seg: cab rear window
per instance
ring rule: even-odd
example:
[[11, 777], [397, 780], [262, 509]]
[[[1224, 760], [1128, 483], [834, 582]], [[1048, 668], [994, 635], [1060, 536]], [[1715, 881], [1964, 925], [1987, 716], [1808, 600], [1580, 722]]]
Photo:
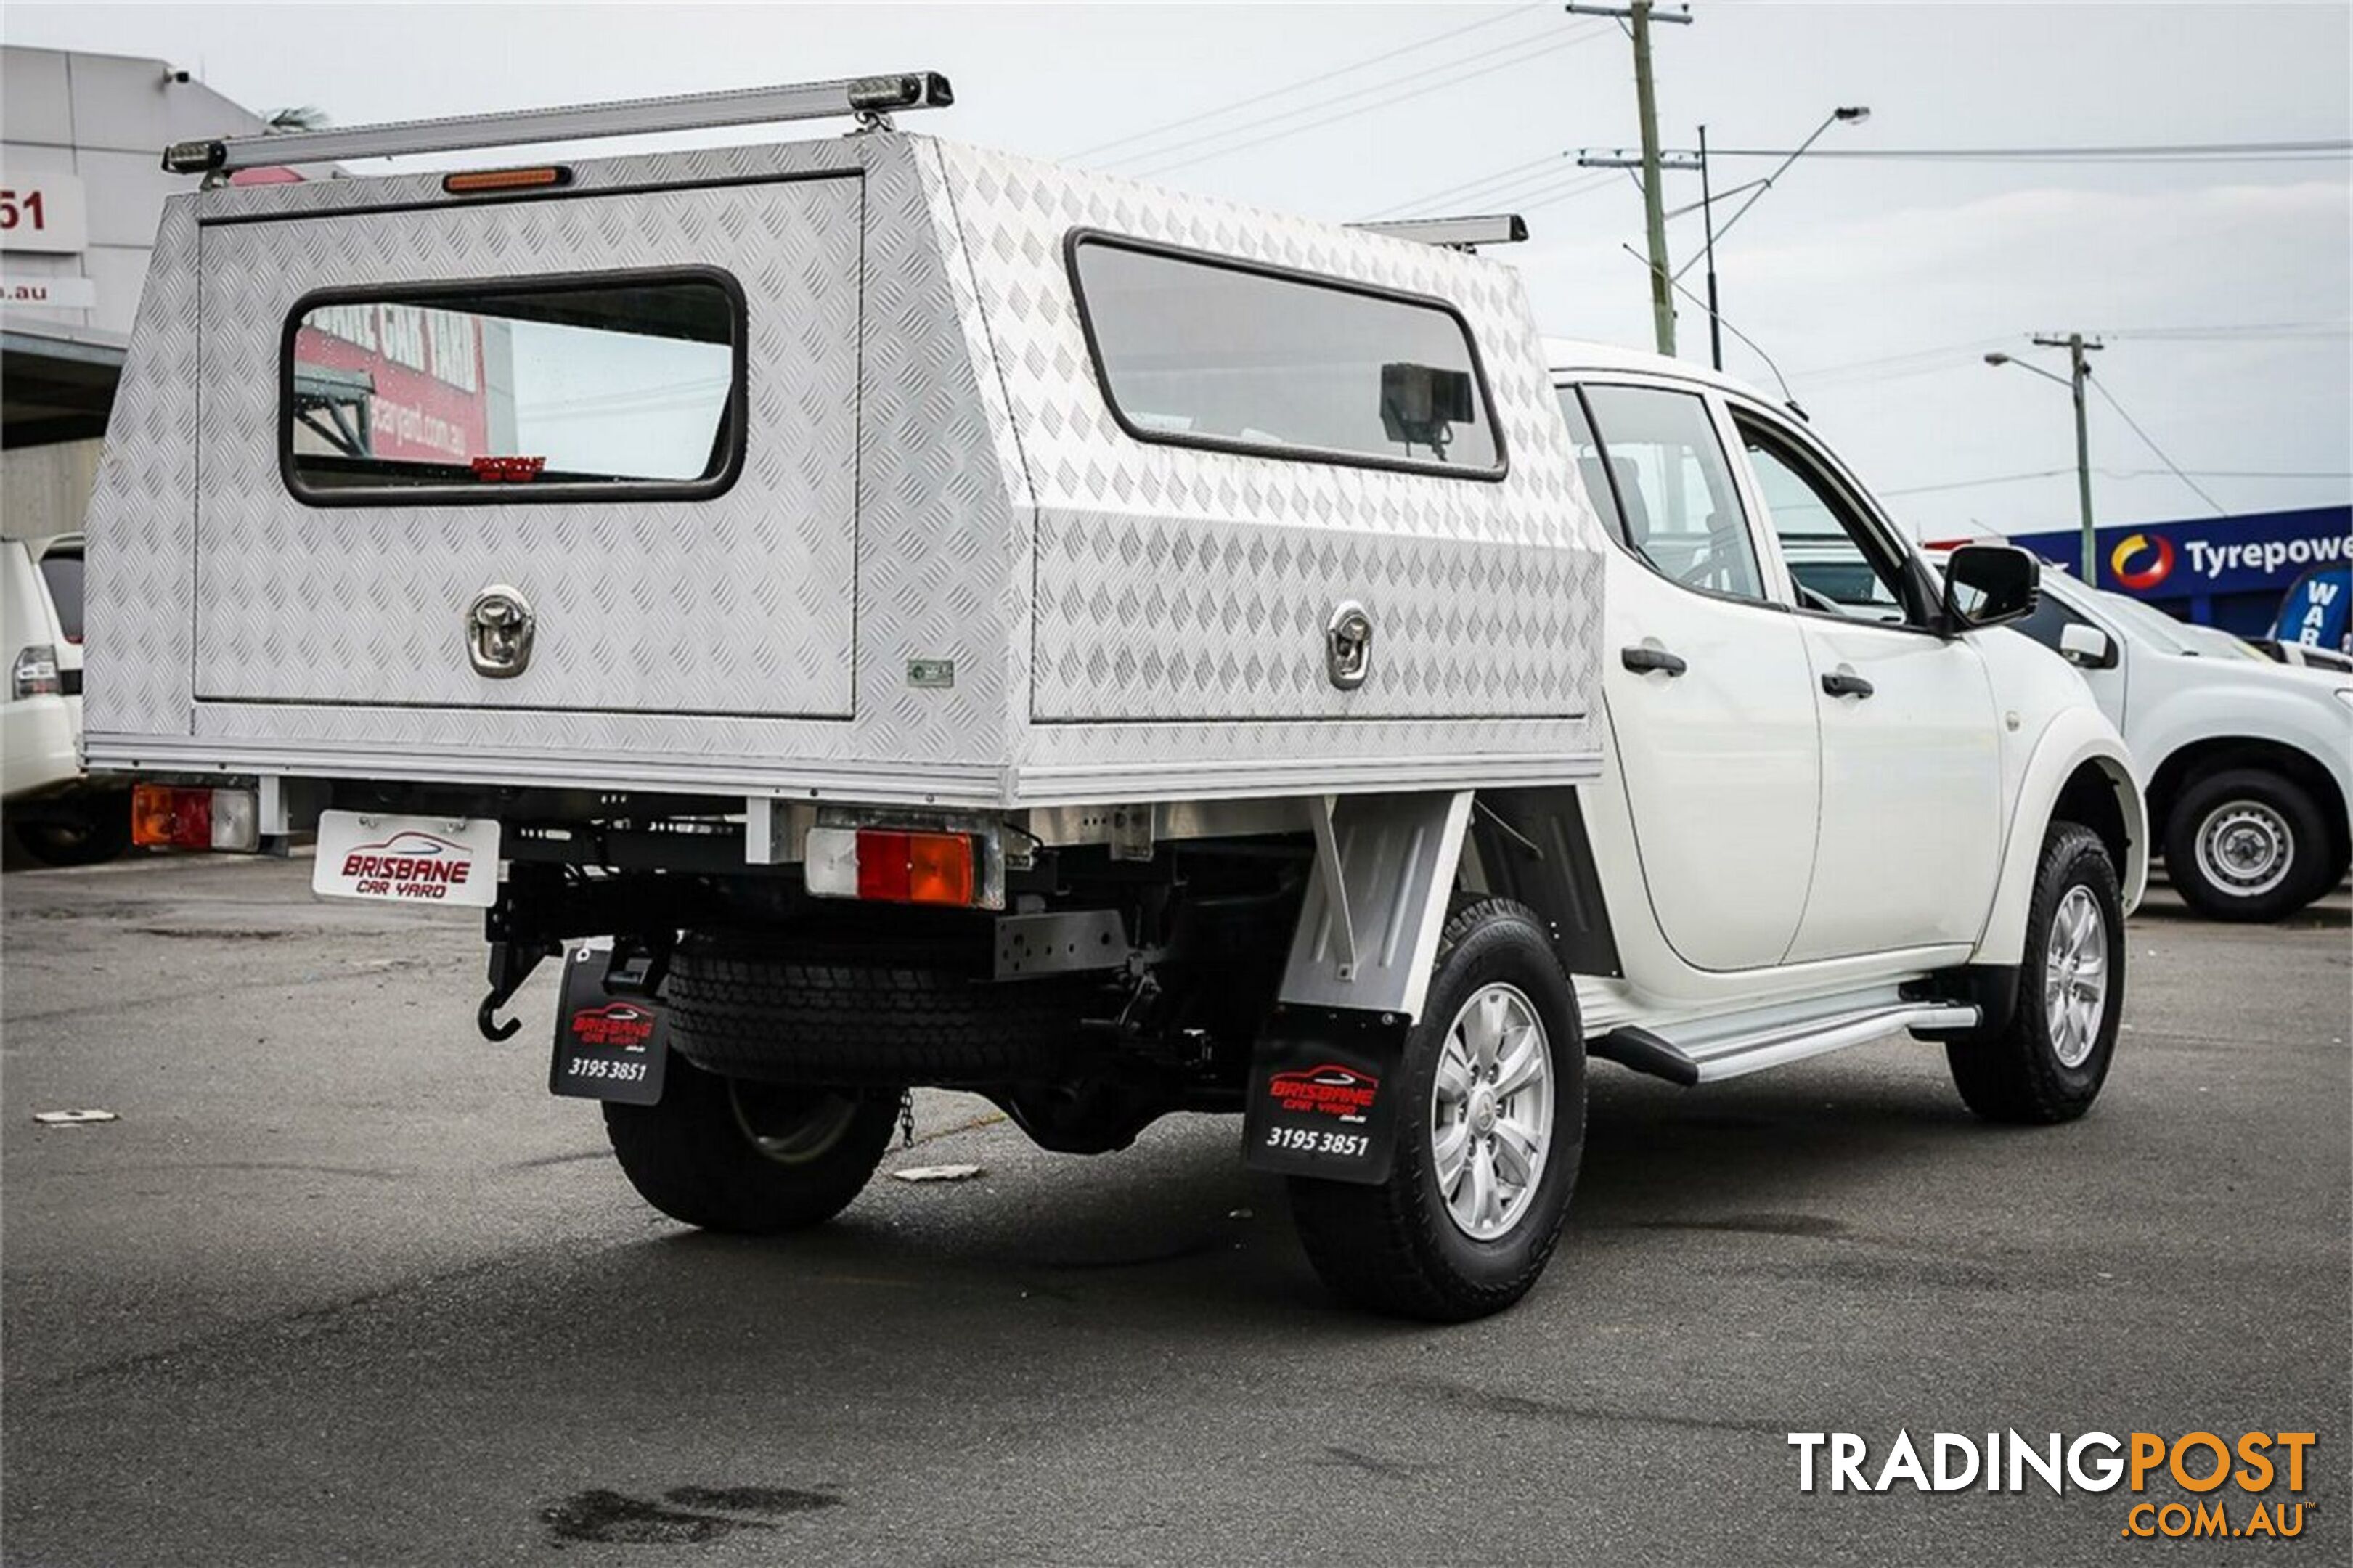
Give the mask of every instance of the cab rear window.
[[280, 458], [290, 488], [317, 504], [470, 503], [715, 495], [731, 482], [742, 461], [744, 320], [742, 292], [722, 274], [700, 271], [318, 296], [298, 307], [286, 330]]

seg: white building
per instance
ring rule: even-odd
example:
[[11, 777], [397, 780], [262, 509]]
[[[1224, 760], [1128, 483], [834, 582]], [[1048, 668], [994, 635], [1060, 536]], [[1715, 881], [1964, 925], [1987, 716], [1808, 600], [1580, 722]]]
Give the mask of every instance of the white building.
[[162, 170], [161, 151], [173, 140], [261, 132], [263, 121], [163, 60], [0, 47], [0, 430], [6, 454], [0, 465], [0, 533], [32, 537], [78, 529], [164, 196], [195, 183]]

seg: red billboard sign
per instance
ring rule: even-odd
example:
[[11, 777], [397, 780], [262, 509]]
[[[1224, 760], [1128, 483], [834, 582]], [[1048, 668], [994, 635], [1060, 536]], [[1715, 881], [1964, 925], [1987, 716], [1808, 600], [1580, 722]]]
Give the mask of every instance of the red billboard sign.
[[368, 455], [379, 459], [463, 464], [489, 449], [489, 392], [480, 317], [409, 304], [369, 302], [316, 307], [307, 314], [296, 336], [297, 366], [364, 374], [369, 378]]

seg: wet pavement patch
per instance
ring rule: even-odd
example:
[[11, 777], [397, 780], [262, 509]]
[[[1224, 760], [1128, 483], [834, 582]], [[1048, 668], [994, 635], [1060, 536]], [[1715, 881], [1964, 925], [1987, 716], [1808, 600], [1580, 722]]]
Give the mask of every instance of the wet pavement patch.
[[658, 1502], [601, 1489], [585, 1489], [540, 1510], [552, 1542], [626, 1544], [699, 1544], [746, 1531], [772, 1531], [777, 1527], [765, 1517], [810, 1511], [838, 1506], [841, 1500], [828, 1490], [760, 1487], [710, 1487], [689, 1485], [670, 1489]]

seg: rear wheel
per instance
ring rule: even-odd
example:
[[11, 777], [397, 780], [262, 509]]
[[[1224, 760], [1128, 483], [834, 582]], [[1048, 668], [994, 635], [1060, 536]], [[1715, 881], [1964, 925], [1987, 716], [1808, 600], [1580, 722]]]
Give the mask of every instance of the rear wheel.
[[739, 1233], [771, 1233], [814, 1226], [839, 1213], [863, 1188], [884, 1153], [897, 1117], [898, 1093], [789, 1087], [723, 1078], [675, 1056], [667, 1063], [662, 1099], [650, 1107], [605, 1102], [607, 1136], [625, 1174], [646, 1202], [674, 1219], [703, 1228]]
[[101, 864], [121, 856], [130, 846], [132, 834], [128, 799], [119, 794], [92, 797], [77, 805], [70, 816], [51, 819], [16, 822], [10, 826], [20, 847], [33, 858], [55, 868]]
[[1586, 1101], [1585, 1056], [1573, 991], [1541, 923], [1521, 905], [1490, 898], [1459, 910], [1446, 927], [1425, 1007], [1404, 1045], [1397, 1147], [1388, 1179], [1376, 1186], [1301, 1178], [1291, 1183], [1294, 1218], [1310, 1260], [1335, 1295], [1376, 1311], [1431, 1321], [1463, 1321], [1497, 1311], [1517, 1301], [1540, 1276], [1561, 1231], [1581, 1157]]
[[2330, 840], [2318, 807], [2303, 787], [2281, 774], [2257, 769], [2232, 769], [2211, 774], [2186, 786], [2174, 804], [2167, 828], [2166, 857], [2168, 878], [2194, 910], [2212, 920], [2265, 922], [2293, 913], [2319, 894], [2332, 867]]
[[2006, 1025], [1947, 1043], [1947, 1053], [1955, 1085], [1969, 1108], [1986, 1120], [2014, 1123], [2054, 1123], [2080, 1118], [2097, 1098], [2109, 1068], [2121, 1013], [2126, 963], [2121, 894], [2115, 868], [2099, 837], [2079, 824], [2053, 823], [2039, 867], [2016, 999]]

